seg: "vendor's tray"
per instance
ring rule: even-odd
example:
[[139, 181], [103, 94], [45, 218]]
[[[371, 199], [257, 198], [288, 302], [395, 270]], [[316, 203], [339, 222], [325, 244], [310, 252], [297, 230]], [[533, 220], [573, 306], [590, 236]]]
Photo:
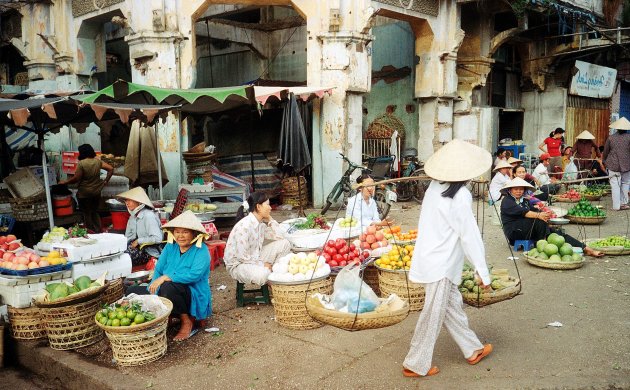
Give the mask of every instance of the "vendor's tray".
[[[390, 326], [400, 322], [409, 314], [409, 303], [405, 300], [403, 306], [399, 309], [391, 311], [383, 311], [379, 312], [375, 311], [357, 314], [353, 313], [346, 313], [330, 309], [326, 309], [316, 297], [312, 296], [306, 300], [306, 305], [309, 315], [319, 322], [329, 324], [342, 329], [351, 330], [356, 330], [375, 329]], [[381, 302], [387, 299], [380, 298]]]
[[581, 217], [580, 217], [567, 215], [566, 218], [571, 222], [577, 224], [592, 224], [590, 225], [600, 224], [605, 221], [606, 217], [606, 216]]
[[35, 269], [19, 270], [14, 270], [0, 267], [0, 274], [21, 277], [32, 275], [36, 275], [52, 273], [61, 272], [68, 270], [72, 268], [71, 262], [66, 264], [52, 265], [50, 266], [34, 268]]
[[549, 220], [549, 224], [556, 225], [565, 225], [570, 223], [570, 220], [569, 220], [565, 218], [552, 218]]
[[86, 302], [91, 300], [99, 296], [106, 290], [108, 286], [108, 282], [106, 280], [102, 286], [98, 286], [90, 287], [86, 289], [73, 294], [67, 296], [67, 297], [58, 299], [54, 301], [45, 301], [40, 297], [35, 297], [34, 302], [35, 306], [42, 308], [50, 308], [61, 307]]
[[607, 255], [626, 255], [630, 254], [630, 248], [622, 246], [594, 246], [591, 244], [598, 241], [602, 238], [596, 238], [594, 239], [589, 239], [584, 241], [586, 245], [593, 249], [601, 252]]
[[546, 260], [539, 258], [532, 257], [525, 253], [524, 256], [529, 264], [543, 268], [559, 270], [567, 270], [581, 268], [584, 264], [584, 259], [577, 261], [552, 261]]

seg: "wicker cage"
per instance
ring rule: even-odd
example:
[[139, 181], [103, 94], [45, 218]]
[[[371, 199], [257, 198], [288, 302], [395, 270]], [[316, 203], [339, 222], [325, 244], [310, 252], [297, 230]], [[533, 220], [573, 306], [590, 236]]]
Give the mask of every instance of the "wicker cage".
[[101, 302], [104, 304], [110, 304], [115, 302], [124, 296], [124, 286], [122, 277], [109, 282], [107, 287], [103, 293], [101, 297]]
[[95, 324], [94, 317], [99, 309], [101, 302], [101, 297], [100, 295], [88, 301], [57, 307], [40, 307], [40, 312], [45, 325], [47, 335], [51, 348], [59, 350], [66, 350], [75, 349], [93, 344], [99, 341], [103, 338], [103, 331]]
[[48, 211], [45, 194], [42, 194], [24, 198], [14, 198], [8, 199], [12, 209], [12, 214], [16, 221], [27, 222], [42, 220], [48, 218]]
[[172, 310], [173, 306], [172, 302], [166, 298], [160, 297], [161, 301], [166, 305], [167, 311], [160, 316], [151, 321], [132, 327], [119, 327], [105, 326], [99, 323], [93, 318], [92, 320], [96, 325], [105, 330], [105, 333], [111, 345], [114, 359], [119, 366], [136, 366], [146, 364], [157, 360], [166, 354], [167, 348], [167, 338], [166, 334], [168, 322], [168, 318]]
[[400, 322], [406, 318], [409, 312], [409, 304], [405, 301], [404, 307], [395, 311], [383, 312], [378, 312], [374, 311], [360, 314], [345, 313], [324, 308], [317, 298], [310, 296], [306, 302], [306, 306], [311, 317], [322, 323], [327, 324], [343, 329], [352, 331], [381, 328], [393, 325]]
[[402, 299], [408, 301], [410, 306], [410, 311], [421, 311], [424, 305], [425, 291], [423, 286], [409, 281], [407, 272], [378, 269], [379, 283], [380, 292], [382, 297], [387, 297], [392, 294], [396, 294]]
[[10, 326], [10, 333], [13, 338], [19, 340], [34, 340], [44, 338], [47, 336], [39, 308], [35, 307], [23, 308], [21, 309], [8, 306], [8, 311]]
[[363, 271], [363, 281], [373, 290], [376, 295], [380, 297], [381, 295], [379, 284], [379, 277], [378, 270], [373, 264], [369, 264]]
[[319, 328], [322, 324], [314, 320], [308, 313], [305, 302], [306, 297], [318, 292], [324, 294], [332, 294], [332, 282], [330, 278], [325, 279], [309, 283], [291, 285], [279, 284], [271, 284], [271, 289], [273, 293], [272, 303], [274, 308], [275, 318], [278, 324], [288, 328], [301, 330]]

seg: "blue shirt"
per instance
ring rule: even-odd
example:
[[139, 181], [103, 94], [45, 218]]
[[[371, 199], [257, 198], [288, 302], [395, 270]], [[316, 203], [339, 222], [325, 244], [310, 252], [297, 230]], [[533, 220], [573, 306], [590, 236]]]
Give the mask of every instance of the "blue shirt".
[[207, 248], [204, 243], [200, 249], [193, 245], [185, 253], [180, 255], [180, 247], [175, 243], [166, 245], [158, 260], [154, 273], [153, 280], [155, 280], [161, 276], [166, 275], [174, 282], [188, 285], [191, 292], [191, 297], [190, 314], [197, 319], [206, 319], [211, 313], [211, 291], [209, 286], [210, 264], [210, 256]]

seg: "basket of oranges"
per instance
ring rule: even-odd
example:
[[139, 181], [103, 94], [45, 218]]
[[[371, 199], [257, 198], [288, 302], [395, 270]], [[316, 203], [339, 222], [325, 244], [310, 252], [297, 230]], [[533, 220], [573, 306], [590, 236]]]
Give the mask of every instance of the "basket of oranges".
[[413, 256], [414, 246], [410, 244], [406, 245], [394, 245], [390, 251], [384, 254], [374, 262], [379, 271], [379, 288], [382, 296], [388, 296], [391, 294], [395, 294], [410, 303], [410, 311], [418, 311], [422, 309], [424, 304], [425, 291], [421, 284], [414, 283], [408, 280], [408, 271], [411, 265], [411, 257]]
[[417, 237], [417, 230], [411, 229], [406, 232], [402, 232], [400, 226], [392, 226], [387, 228], [383, 229], [383, 234], [390, 244], [397, 245], [402, 245], [415, 244]]

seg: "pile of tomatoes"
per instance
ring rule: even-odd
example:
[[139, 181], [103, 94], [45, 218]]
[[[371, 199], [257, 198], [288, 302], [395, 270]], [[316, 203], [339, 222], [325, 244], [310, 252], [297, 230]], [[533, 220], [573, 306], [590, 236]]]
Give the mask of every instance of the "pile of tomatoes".
[[368, 251], [363, 251], [353, 244], [348, 244], [342, 237], [335, 240], [329, 240], [324, 246], [323, 250], [318, 250], [315, 252], [317, 256], [321, 255], [329, 266], [334, 267], [338, 266], [343, 267], [349, 264], [358, 264], [368, 259], [370, 255]]

